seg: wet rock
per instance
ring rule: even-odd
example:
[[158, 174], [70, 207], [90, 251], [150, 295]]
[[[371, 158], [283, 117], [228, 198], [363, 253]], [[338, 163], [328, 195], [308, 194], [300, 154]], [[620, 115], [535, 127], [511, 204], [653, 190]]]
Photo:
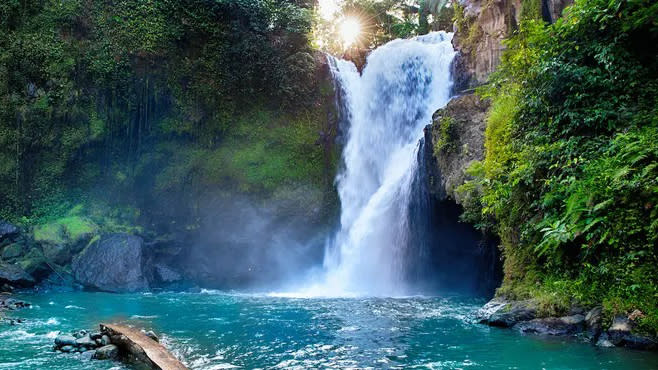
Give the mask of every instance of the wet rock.
[[590, 310], [585, 317], [585, 321], [587, 329], [587, 335], [594, 340], [598, 339], [598, 337], [602, 330], [602, 307], [598, 306]]
[[104, 346], [111, 344], [111, 342], [109, 336], [105, 335], [102, 335], [101, 340], [101, 345]]
[[601, 334], [596, 343], [597, 346], [600, 347], [608, 348], [615, 347], [615, 344], [612, 343], [607, 333], [602, 333], [604, 334]]
[[141, 238], [133, 235], [117, 233], [102, 237], [99, 241], [91, 243], [73, 262], [72, 267], [74, 278], [85, 287], [92, 289], [111, 292], [130, 292], [147, 290], [149, 285], [142, 269], [143, 253], [143, 242]]
[[635, 316], [633, 313], [628, 317], [624, 316], [616, 316], [607, 332], [607, 338], [613, 345], [626, 347], [635, 349], [648, 350], [658, 349], [658, 343], [655, 338], [633, 333], [633, 330], [636, 324], [629, 317], [638, 317], [637, 312]]
[[95, 359], [102, 360], [110, 359], [114, 360], [118, 358], [119, 356], [119, 348], [115, 345], [111, 344], [103, 346], [97, 349], [93, 355], [94, 360]]
[[5, 284], [16, 287], [33, 287], [36, 283], [35, 279], [23, 269], [17, 265], [5, 263], [0, 262], [0, 283]]
[[89, 336], [91, 335], [85, 335], [85, 336], [78, 338], [75, 342], [77, 347], [84, 347], [88, 349], [95, 348], [96, 346], [96, 342]]
[[62, 347], [61, 346], [60, 351], [67, 353], [72, 352], [75, 350], [74, 346], [70, 345], [66, 345]]
[[486, 324], [490, 326], [510, 328], [520, 322], [532, 320], [536, 318], [536, 308], [532, 301], [518, 301], [508, 302], [501, 298], [496, 298], [485, 305], [479, 312], [477, 317], [480, 323]]
[[89, 350], [82, 353], [81, 358], [88, 361], [94, 358], [96, 351], [97, 350]]
[[57, 337], [56, 336], [55, 342], [56, 346], [60, 347], [67, 346], [75, 346], [76, 344], [76, 340], [77, 340], [74, 336], [70, 335], [61, 335]]
[[561, 336], [573, 335], [583, 331], [585, 323], [585, 317], [581, 314], [577, 314], [575, 315], [562, 317], [556, 318], [557, 317], [539, 318], [524, 322], [518, 323], [515, 327], [523, 333], [529, 334], [529, 333], [541, 335]]

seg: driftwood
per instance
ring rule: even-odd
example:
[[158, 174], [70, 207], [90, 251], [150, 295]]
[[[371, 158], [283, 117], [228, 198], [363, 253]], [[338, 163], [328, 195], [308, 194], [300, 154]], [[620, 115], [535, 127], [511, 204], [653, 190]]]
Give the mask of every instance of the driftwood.
[[153, 369], [162, 370], [186, 370], [187, 368], [159, 343], [145, 335], [144, 333], [137, 329], [125, 326], [113, 324], [100, 324], [101, 332], [109, 336], [111, 343], [119, 347], [121, 354], [128, 357], [132, 360], [146, 365]]

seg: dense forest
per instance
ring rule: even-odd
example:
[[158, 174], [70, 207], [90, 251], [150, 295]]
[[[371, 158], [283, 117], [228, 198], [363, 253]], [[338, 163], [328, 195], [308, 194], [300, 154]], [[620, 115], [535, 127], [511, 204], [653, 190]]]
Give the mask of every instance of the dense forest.
[[463, 218], [499, 235], [502, 242], [505, 279], [498, 293], [518, 299], [533, 298], [538, 299], [544, 315], [564, 314], [574, 303], [589, 305], [602, 304], [608, 318], [638, 310], [642, 329], [655, 335], [658, 328], [658, 182], [658, 4], [651, 1], [578, 1], [566, 10], [564, 17], [549, 25], [542, 21], [539, 1], [534, 12], [526, 10], [527, 16], [507, 41], [501, 64], [488, 83], [477, 90], [480, 95], [491, 101], [486, 130], [486, 157], [468, 170], [474, 178], [460, 188], [471, 198]]
[[120, 213], [134, 216], [169, 197], [179, 212], [192, 212], [205, 191], [218, 187], [268, 195], [284, 184], [301, 182], [324, 189], [331, 181], [333, 162], [330, 145], [315, 145], [319, 131], [332, 136], [325, 124], [333, 93], [331, 85], [317, 65], [323, 62], [310, 46], [312, 19], [310, 4], [272, 1], [112, 1], [92, 2], [11, 1], [1, 4], [2, 23], [0, 77], [2, 136], [1, 214], [4, 218], [29, 224], [66, 215], [72, 209], [109, 205], [127, 207]]

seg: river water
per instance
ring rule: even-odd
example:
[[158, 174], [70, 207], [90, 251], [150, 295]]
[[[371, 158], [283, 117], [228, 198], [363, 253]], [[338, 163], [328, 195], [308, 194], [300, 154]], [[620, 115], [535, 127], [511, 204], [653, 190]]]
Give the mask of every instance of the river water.
[[522, 335], [512, 330], [490, 328], [474, 322], [474, 313], [486, 301], [479, 298], [459, 297], [357, 298], [287, 298], [264, 294], [225, 293], [216, 291], [202, 291], [198, 293], [160, 293], [120, 294], [81, 292], [59, 292], [17, 295], [33, 304], [33, 308], [8, 313], [12, 317], [25, 318], [26, 322], [16, 326], [0, 325], [0, 369], [124, 369], [123, 365], [109, 361], [86, 360], [80, 354], [64, 354], [50, 351], [57, 333], [81, 329], [93, 330], [101, 322], [122, 322], [153, 330], [161, 336], [162, 342], [192, 369], [261, 368], [349, 368], [494, 369], [658, 369], [658, 354], [615, 348], [598, 348], [574, 339], [551, 339]]

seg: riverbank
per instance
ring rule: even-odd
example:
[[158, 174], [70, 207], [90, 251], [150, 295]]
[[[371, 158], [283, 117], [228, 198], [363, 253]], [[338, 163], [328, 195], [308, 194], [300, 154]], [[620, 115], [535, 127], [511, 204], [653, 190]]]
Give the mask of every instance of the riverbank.
[[623, 347], [642, 350], [658, 350], [658, 338], [637, 332], [637, 320], [644, 316], [638, 309], [627, 315], [617, 315], [610, 320], [604, 318], [602, 306], [587, 308], [575, 305], [563, 316], [541, 316], [538, 302], [534, 300], [515, 301], [498, 297], [491, 300], [478, 311], [476, 317], [479, 322], [492, 327], [511, 328], [523, 334], [533, 334], [546, 337], [573, 337], [600, 347]]

